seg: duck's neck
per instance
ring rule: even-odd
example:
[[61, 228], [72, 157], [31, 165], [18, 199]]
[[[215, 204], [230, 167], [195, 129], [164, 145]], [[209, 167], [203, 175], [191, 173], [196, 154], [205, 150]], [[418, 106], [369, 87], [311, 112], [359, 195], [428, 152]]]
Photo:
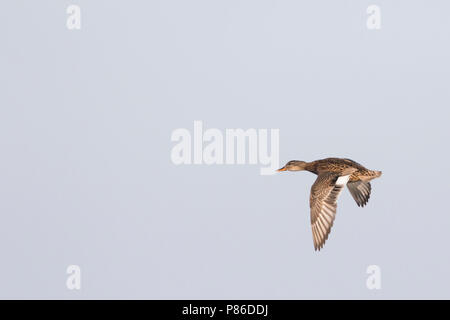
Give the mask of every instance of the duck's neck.
[[311, 172], [315, 174], [318, 174], [317, 169], [317, 165], [314, 160], [313, 162], [306, 162], [305, 166], [305, 170]]

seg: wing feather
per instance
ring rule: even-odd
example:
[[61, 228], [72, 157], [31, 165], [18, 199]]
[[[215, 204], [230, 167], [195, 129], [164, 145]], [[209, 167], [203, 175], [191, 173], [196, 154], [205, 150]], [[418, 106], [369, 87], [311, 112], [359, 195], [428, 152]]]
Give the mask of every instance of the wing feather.
[[342, 174], [331, 172], [324, 172], [319, 175], [313, 185], [312, 185], [310, 197], [311, 221], [313, 240], [315, 250], [320, 250], [323, 246], [326, 240], [327, 240], [335, 219], [338, 197], [347, 183], [350, 176], [353, 171]]
[[370, 182], [360, 181], [354, 181], [356, 182], [351, 182], [347, 183], [347, 186], [352, 196], [356, 202], [359, 207], [363, 207], [368, 203], [371, 193], [371, 186]]

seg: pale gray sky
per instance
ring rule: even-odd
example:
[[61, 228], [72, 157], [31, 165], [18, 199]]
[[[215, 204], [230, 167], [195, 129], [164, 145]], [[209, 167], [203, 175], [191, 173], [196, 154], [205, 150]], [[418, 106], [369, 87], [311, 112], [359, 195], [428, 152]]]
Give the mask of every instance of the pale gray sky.
[[[0, 178], [0, 298], [204, 298], [263, 298], [267, 299], [332, 298], [450, 298], [450, 258], [448, 252], [450, 217], [446, 200], [450, 176], [448, 143], [450, 48], [449, 2], [445, 1], [280, 1], [254, 0], [126, 1], [122, 0], [32, 1], [6, 0], [0, 12]], [[261, 176], [258, 165], [174, 165], [170, 160], [171, 134], [175, 128], [192, 128], [194, 120], [201, 120], [208, 128], [275, 128], [280, 130], [280, 162], [296, 159], [309, 161], [329, 156], [350, 157], [371, 169], [383, 171], [383, 176], [373, 182], [372, 196], [366, 208], [358, 208], [347, 190], [340, 196], [336, 221], [323, 251], [314, 253], [309, 220], [309, 191], [315, 176], [306, 172]], [[82, 287], [79, 292], [66, 289], [66, 268], [73, 263], [82, 269]], [[366, 267], [379, 264], [382, 274], [382, 290], [366, 289]], [[373, 3], [381, 7], [381, 30], [366, 29], [366, 8]], [[81, 30], [66, 29], [66, 8], [74, 3], [81, 7]]]

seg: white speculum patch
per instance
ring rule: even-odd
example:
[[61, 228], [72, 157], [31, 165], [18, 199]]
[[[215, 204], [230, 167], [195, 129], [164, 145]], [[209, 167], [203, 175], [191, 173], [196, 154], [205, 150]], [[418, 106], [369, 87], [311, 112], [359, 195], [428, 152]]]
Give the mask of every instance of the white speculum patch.
[[337, 185], [345, 185], [348, 181], [350, 177], [350, 175], [345, 175], [347, 176], [342, 176], [337, 179], [336, 184]]

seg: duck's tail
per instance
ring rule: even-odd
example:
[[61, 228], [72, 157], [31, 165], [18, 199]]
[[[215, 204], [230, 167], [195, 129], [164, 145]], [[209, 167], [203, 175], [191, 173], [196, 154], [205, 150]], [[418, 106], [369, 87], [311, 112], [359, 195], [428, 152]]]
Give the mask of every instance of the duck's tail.
[[382, 171], [371, 171], [371, 174], [375, 177], [373, 178], [377, 178], [381, 176], [382, 175]]
[[364, 173], [365, 174], [361, 177], [361, 180], [365, 181], [369, 181], [376, 178], [380, 177], [382, 175], [382, 171], [368, 170], [368, 171]]

